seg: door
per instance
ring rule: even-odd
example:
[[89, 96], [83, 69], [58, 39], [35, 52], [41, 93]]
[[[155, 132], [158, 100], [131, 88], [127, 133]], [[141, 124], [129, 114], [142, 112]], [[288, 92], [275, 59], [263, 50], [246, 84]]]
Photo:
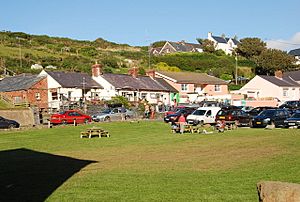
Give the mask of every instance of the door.
[[212, 113], [212, 110], [207, 110], [207, 111], [204, 117], [204, 123], [215, 123], [215, 118]]

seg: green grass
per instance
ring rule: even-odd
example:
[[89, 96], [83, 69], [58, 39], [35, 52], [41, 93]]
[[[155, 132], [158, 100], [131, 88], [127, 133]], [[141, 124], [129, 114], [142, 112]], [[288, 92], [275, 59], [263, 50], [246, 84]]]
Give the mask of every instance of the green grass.
[[31, 130], [16, 132], [1, 132], [0, 137], [0, 151], [21, 148], [84, 160], [96, 161], [96, 163], [89, 164], [62, 184], [58, 189], [49, 196], [48, 201], [182, 201], [258, 201], [256, 183], [262, 180], [276, 180], [296, 183], [300, 183], [300, 132], [295, 129], [277, 129], [273, 130], [255, 129], [243, 129], [207, 135], [193, 134], [182, 135], [172, 134], [168, 125], [160, 122], [143, 122], [137, 123], [120, 122], [116, 123], [103, 123], [97, 124], [110, 132], [111, 138], [105, 138], [79, 139], [80, 131], [91, 126], [63, 127], [49, 129]]

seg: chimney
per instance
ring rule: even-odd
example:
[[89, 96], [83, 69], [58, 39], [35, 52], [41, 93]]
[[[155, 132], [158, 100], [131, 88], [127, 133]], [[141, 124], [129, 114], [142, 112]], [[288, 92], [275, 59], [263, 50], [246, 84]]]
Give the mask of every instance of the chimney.
[[96, 61], [96, 64], [92, 65], [92, 76], [95, 77], [99, 77], [102, 73], [103, 75], [102, 70], [102, 65], [97, 63]]
[[155, 77], [155, 70], [153, 69], [148, 71], [147, 70], [146, 75], [152, 78], [153, 80]]
[[208, 39], [211, 38], [212, 38], [212, 32], [208, 32]]
[[280, 70], [276, 70], [275, 73], [275, 77], [279, 78], [280, 79], [284, 78], [283, 77], [283, 72]]
[[137, 78], [138, 72], [138, 68], [136, 67], [134, 67], [128, 70], [128, 72], [129, 75], [132, 75], [132, 77]]

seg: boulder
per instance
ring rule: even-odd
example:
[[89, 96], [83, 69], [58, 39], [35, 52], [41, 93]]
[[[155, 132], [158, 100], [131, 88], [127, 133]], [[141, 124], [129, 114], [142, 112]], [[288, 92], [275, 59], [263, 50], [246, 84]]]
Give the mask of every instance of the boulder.
[[268, 181], [264, 181], [257, 183], [257, 187], [259, 199], [259, 202], [300, 202], [300, 184], [288, 183], [284, 182]]

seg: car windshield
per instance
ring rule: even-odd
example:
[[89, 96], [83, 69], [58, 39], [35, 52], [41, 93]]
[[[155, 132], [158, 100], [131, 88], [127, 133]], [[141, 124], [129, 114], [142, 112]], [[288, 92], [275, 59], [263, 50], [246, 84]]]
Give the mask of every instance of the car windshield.
[[191, 114], [196, 115], [203, 116], [206, 112], [206, 110], [196, 110]]
[[106, 109], [101, 112], [102, 113], [110, 113], [111, 110], [110, 109]]
[[300, 113], [296, 113], [291, 116], [294, 118], [300, 118]]
[[274, 115], [276, 111], [274, 110], [267, 110], [263, 111], [258, 115], [263, 116], [274, 116]]
[[220, 110], [217, 115], [222, 116], [223, 114], [223, 116], [228, 114], [228, 111]]
[[63, 111], [58, 113], [61, 114], [61, 115], [66, 113], [64, 112], [66, 111]]

